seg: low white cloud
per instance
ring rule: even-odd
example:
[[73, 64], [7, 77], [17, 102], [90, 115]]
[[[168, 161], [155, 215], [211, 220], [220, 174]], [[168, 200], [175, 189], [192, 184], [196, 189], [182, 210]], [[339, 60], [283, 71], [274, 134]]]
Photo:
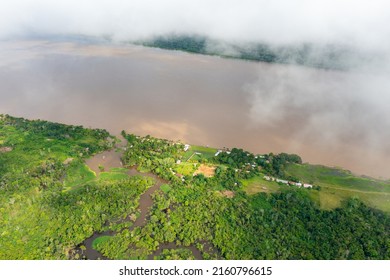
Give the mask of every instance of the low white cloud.
[[40, 0], [15, 0], [11, 1], [2, 1], [0, 5], [0, 37], [11, 37], [17, 34], [35, 33], [40, 34], [53, 34], [74, 33], [97, 36], [108, 35], [120, 40], [138, 39], [159, 34], [175, 33], [195, 33], [209, 36], [213, 38], [234, 41], [260, 41], [274, 44], [309, 42], [354, 44], [363, 47], [388, 49], [390, 45], [390, 11], [388, 1], [382, 0], [319, 0], [315, 1], [305, 0], [276, 0], [272, 1], [260, 0], [213, 0], [209, 1], [155, 0], [63, 0], [58, 1]]
[[260, 66], [258, 80], [254, 83], [247, 85], [248, 99], [250, 106], [250, 116], [253, 122], [259, 126], [274, 130], [285, 130], [284, 135], [296, 143], [317, 143], [322, 147], [339, 147], [345, 145], [358, 146], [373, 154], [390, 154], [390, 81], [387, 75], [373, 75], [369, 74], [320, 70], [301, 67], [274, 65], [266, 68]]

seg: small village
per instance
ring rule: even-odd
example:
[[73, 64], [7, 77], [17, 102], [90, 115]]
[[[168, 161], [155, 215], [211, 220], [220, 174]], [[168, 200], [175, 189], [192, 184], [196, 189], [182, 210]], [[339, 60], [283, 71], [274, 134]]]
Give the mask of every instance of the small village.
[[263, 178], [268, 181], [275, 181], [275, 182], [292, 186], [294, 186], [308, 188], [312, 188], [313, 186], [313, 185], [305, 183], [297, 182], [290, 181], [277, 178], [275, 178], [270, 176], [265, 175]]
[[[272, 176], [264, 175], [263, 177], [266, 181], [270, 181], [274, 182], [291, 186], [295, 186], [299, 188], [303, 187], [304, 188], [313, 188], [313, 185], [308, 183], [296, 182], [282, 179], [273, 177]], [[214, 155], [215, 157], [219, 155], [220, 153], [224, 152], [228, 154], [230, 154], [230, 150], [223, 150], [219, 149]], [[191, 146], [189, 144], [185, 144], [184, 147], [184, 151], [188, 151], [189, 150]], [[255, 163], [251, 164], [250, 163], [246, 163], [246, 165], [248, 165], [253, 168], [256, 168], [257, 166]], [[200, 155], [202, 153], [196, 152], [194, 152], [187, 160], [187, 161], [192, 158], [192, 156], [196, 155], [196, 154]], [[179, 160], [175, 163], [179, 164], [182, 162]], [[265, 157], [260, 155], [259, 157]], [[234, 170], [237, 172], [238, 170], [239, 169]], [[250, 172], [248, 169], [246, 172]], [[257, 158], [258, 156], [254, 157]], [[194, 175], [196, 174], [195, 172]]]

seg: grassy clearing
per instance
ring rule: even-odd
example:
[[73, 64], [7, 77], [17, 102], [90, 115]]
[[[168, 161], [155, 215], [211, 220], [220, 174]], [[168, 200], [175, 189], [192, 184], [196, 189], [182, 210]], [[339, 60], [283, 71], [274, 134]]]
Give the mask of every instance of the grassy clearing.
[[78, 163], [76, 164], [72, 164], [68, 170], [64, 180], [64, 184], [66, 188], [65, 190], [70, 190], [70, 189], [84, 185], [89, 182], [94, 181], [115, 181], [124, 179], [128, 178], [127, 171], [129, 171], [125, 168], [112, 168], [108, 171], [100, 173], [97, 178], [96, 175], [86, 164], [82, 163]]
[[379, 209], [385, 212], [390, 212], [390, 193], [373, 193], [357, 191], [338, 188], [326, 187], [321, 189], [319, 193], [320, 198], [321, 208], [326, 209], [333, 209], [341, 205], [342, 201], [352, 197], [358, 198], [370, 207]]
[[164, 184], [160, 186], [160, 188], [164, 193], [168, 193], [171, 189], [171, 186], [167, 184]]
[[78, 163], [76, 164], [72, 164], [68, 170], [64, 180], [65, 191], [68, 191], [84, 185], [87, 183], [94, 181], [116, 181], [126, 179], [129, 177], [127, 173], [128, 169], [124, 168], [110, 168], [110, 171], [101, 172], [97, 178], [96, 174], [84, 163]]
[[64, 180], [64, 183], [65, 187], [69, 187], [69, 188], [87, 183], [88, 182], [96, 179], [96, 176], [94, 172], [88, 168], [88, 166], [83, 163], [80, 163], [76, 164], [72, 164], [68, 170]]
[[97, 249], [100, 243], [101, 244], [106, 242], [111, 238], [113, 237], [110, 236], [101, 236], [99, 237], [94, 240], [93, 240], [92, 244], [92, 248], [96, 250], [97, 250]]
[[198, 168], [194, 173], [194, 175], [201, 174], [202, 174], [206, 177], [212, 177], [216, 174], [215, 173], [216, 166], [212, 165], [209, 165], [201, 164]]
[[120, 172], [127, 173], [128, 171], [128, 169], [127, 168], [119, 167], [113, 167], [115, 168], [110, 168], [110, 172]]
[[127, 174], [128, 170], [128, 169], [120, 167], [113, 167], [115, 168], [110, 168], [109, 171], [101, 172], [99, 176], [99, 180], [104, 181], [114, 181], [126, 179], [130, 176]]
[[[366, 192], [358, 190], [345, 188], [336, 185], [326, 186], [321, 184], [321, 190], [307, 190], [308, 194], [312, 200], [317, 204], [319, 208], [326, 210], [331, 210], [342, 206], [342, 202], [350, 198], [358, 198], [370, 207], [378, 209], [388, 213], [390, 213], [390, 193], [380, 192]], [[275, 182], [271, 182], [264, 180], [260, 175], [254, 178], [242, 180], [241, 182], [246, 193], [250, 195], [262, 192], [267, 193], [273, 193], [278, 192], [284, 189], [293, 188], [288, 186], [280, 185]]]
[[[188, 151], [186, 151], [183, 157], [183, 161], [187, 161], [190, 157], [192, 161], [193, 160], [209, 159], [213, 157], [217, 151], [217, 149], [208, 147], [206, 147], [191, 145]], [[201, 155], [198, 155], [194, 153], [201, 153]]]
[[195, 171], [197, 167], [197, 164], [187, 162], [183, 162], [181, 163], [176, 165], [174, 169], [176, 173], [178, 173], [186, 176], [187, 175], [192, 175]]
[[312, 183], [321, 186], [321, 191], [310, 193], [313, 200], [317, 202], [322, 209], [330, 210], [341, 206], [342, 202], [347, 199], [353, 197], [358, 198], [371, 207], [379, 209], [386, 212], [390, 212], [390, 183], [387, 181], [383, 181], [371, 178], [354, 176], [351, 172], [345, 170], [317, 165], [310, 165], [306, 164], [302, 165], [293, 164], [288, 166], [287, 170], [287, 174], [297, 177], [303, 181]]
[[354, 175], [348, 171], [336, 168], [332, 168], [319, 165], [313, 165], [305, 164], [301, 165], [295, 164], [290, 164], [286, 171], [288, 175], [292, 175], [299, 178], [303, 181], [326, 186], [336, 186], [340, 188], [352, 189], [354, 190], [366, 192], [381, 192], [390, 193], [390, 183], [387, 181], [383, 181], [371, 178], [363, 177], [359, 177]]
[[243, 187], [245, 192], [250, 195], [255, 194], [260, 192], [269, 193], [274, 193], [280, 191], [281, 189], [290, 188], [286, 186], [282, 186], [275, 182], [273, 182], [267, 181], [262, 178], [262, 176], [258, 176], [248, 179], [241, 180]]
[[129, 177], [126, 173], [120, 172], [101, 172], [99, 176], [99, 180], [102, 181], [114, 181], [121, 180], [125, 179]]
[[390, 194], [384, 193], [369, 193], [353, 191], [353, 190], [333, 188], [331, 187], [322, 187], [320, 191], [310, 191], [310, 197], [319, 205], [321, 209], [327, 210], [331, 210], [342, 206], [343, 201], [347, 200], [349, 198], [357, 198], [364, 202], [368, 206], [390, 213]]
[[151, 169], [146, 167], [147, 166], [143, 167], [145, 166], [139, 166], [138, 165], [137, 170], [142, 173], [146, 173], [151, 172]]

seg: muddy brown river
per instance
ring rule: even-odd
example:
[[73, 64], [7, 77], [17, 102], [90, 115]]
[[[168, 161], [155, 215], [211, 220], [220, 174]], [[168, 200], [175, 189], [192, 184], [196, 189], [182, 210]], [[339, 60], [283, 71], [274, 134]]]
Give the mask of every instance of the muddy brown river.
[[240, 147], [255, 153], [286, 152], [300, 154], [305, 162], [345, 167], [356, 173], [385, 178], [390, 178], [390, 80], [388, 75], [335, 71], [294, 66], [243, 61], [121, 44], [38, 41], [0, 41], [0, 112], [11, 115], [107, 129], [117, 136], [122, 129], [140, 135], [148, 135], [216, 147]]

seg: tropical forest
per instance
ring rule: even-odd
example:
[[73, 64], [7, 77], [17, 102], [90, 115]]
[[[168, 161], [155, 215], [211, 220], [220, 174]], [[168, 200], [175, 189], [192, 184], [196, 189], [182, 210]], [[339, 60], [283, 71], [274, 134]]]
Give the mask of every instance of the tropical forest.
[[225, 259], [229, 260], [270, 259], [295, 260], [370, 259], [390, 259], [390, 182], [357, 175], [343, 169], [303, 163], [299, 155], [283, 153], [255, 154], [239, 148], [211, 148], [173, 140], [156, 138], [150, 135], [138, 136], [127, 130], [115, 136], [103, 129], [94, 129], [39, 120], [30, 120], [0, 114], [0, 259], [62, 259], [164, 260]]

